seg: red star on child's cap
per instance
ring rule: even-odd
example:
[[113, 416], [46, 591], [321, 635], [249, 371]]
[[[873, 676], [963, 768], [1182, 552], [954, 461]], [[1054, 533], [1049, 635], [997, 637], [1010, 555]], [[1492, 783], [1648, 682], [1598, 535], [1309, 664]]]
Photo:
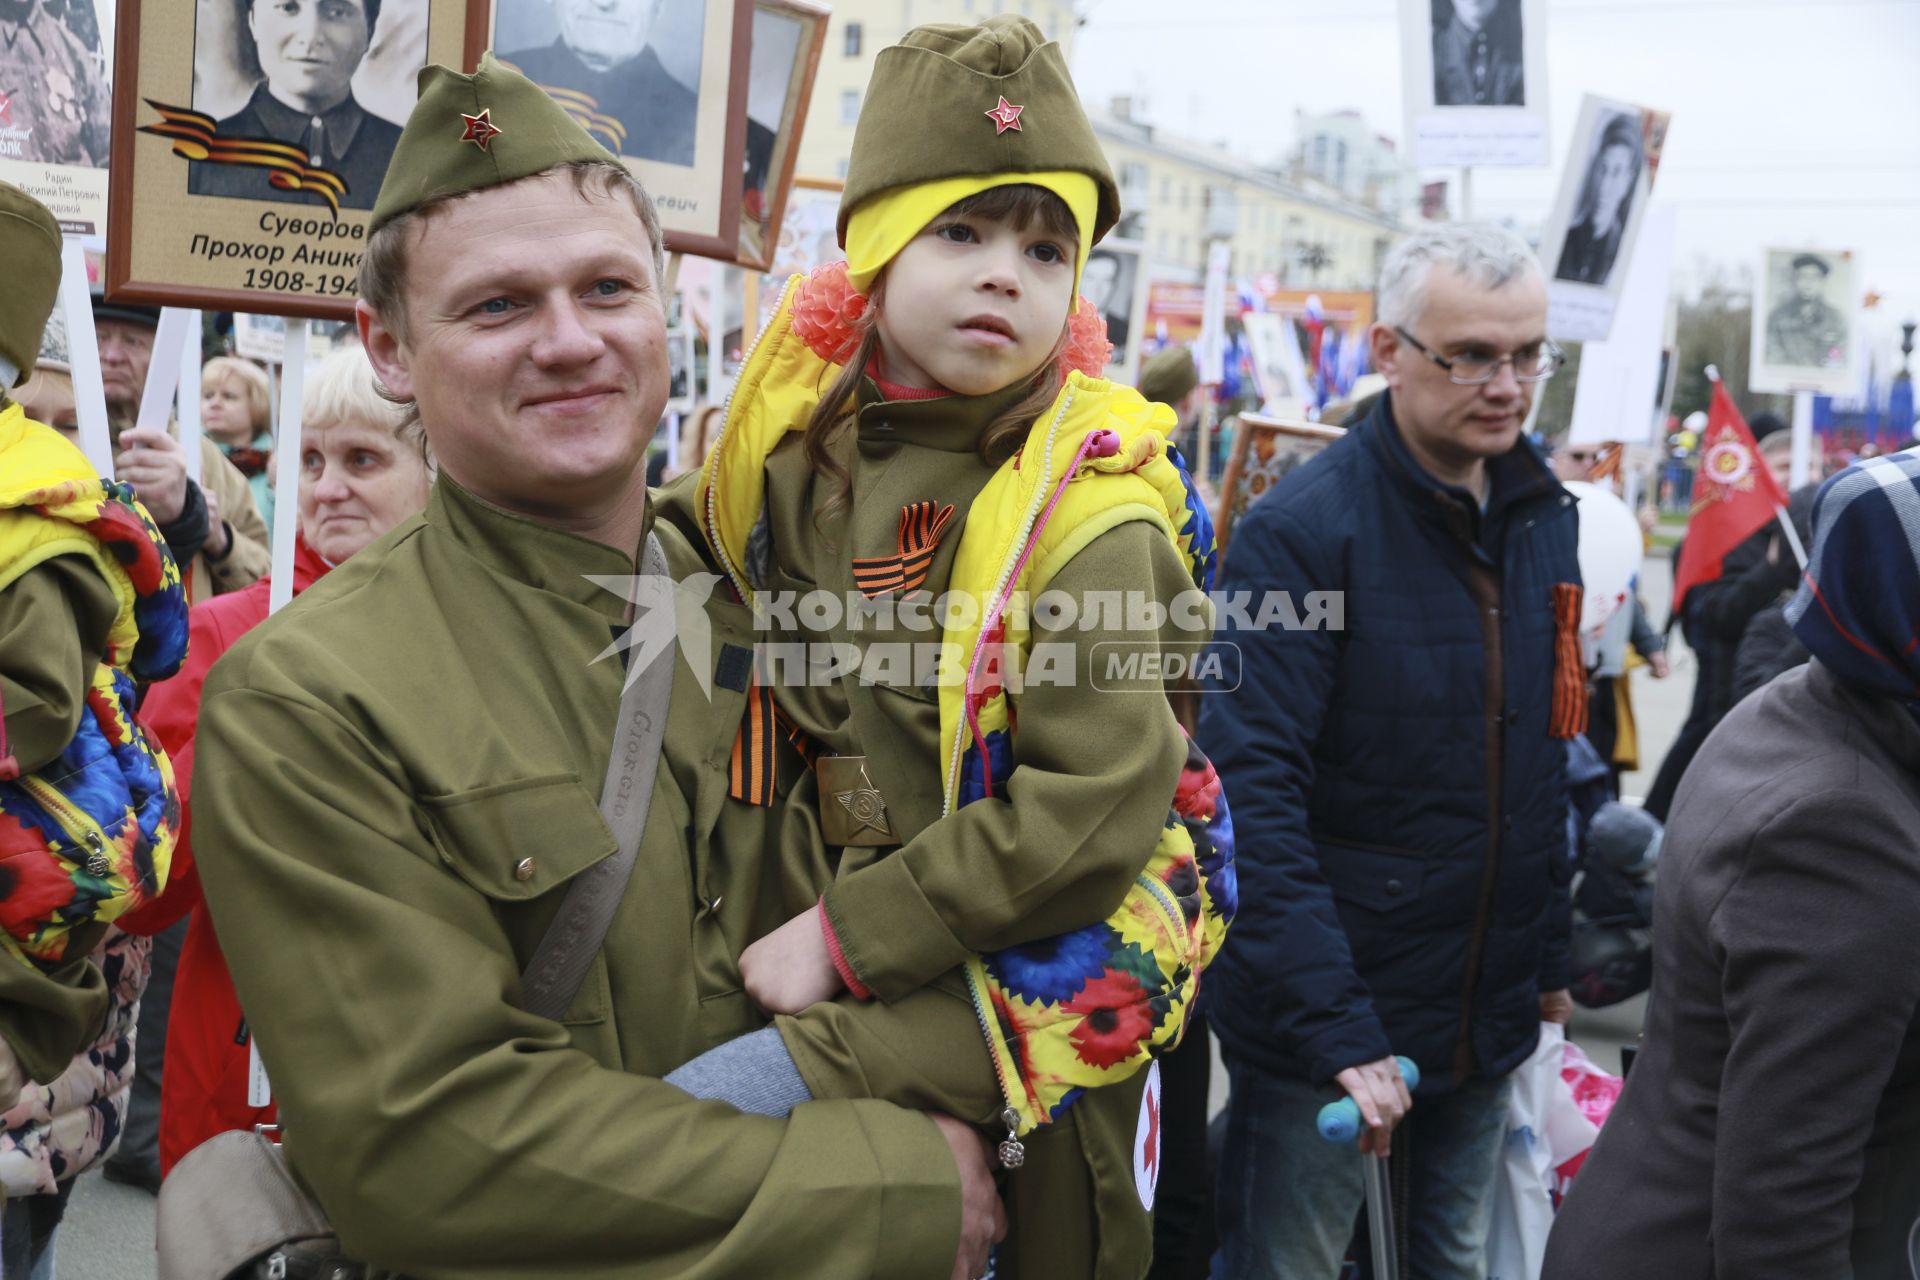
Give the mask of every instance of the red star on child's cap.
[[465, 124], [465, 130], [460, 140], [473, 143], [484, 152], [489, 151], [491, 140], [504, 132], [490, 122], [490, 108], [482, 110], [478, 115], [460, 114]]
[[1023, 131], [1020, 119], [1024, 106], [1010, 104], [1002, 94], [996, 107], [983, 113], [996, 123], [996, 137], [1008, 130]]

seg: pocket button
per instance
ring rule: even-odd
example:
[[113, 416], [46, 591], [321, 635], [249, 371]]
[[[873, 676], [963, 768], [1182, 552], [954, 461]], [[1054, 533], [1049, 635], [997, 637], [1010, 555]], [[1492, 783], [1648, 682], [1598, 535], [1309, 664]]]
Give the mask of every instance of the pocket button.
[[523, 882], [530, 881], [536, 872], [536, 864], [534, 858], [528, 857], [520, 860], [514, 867], [514, 874], [516, 879]]

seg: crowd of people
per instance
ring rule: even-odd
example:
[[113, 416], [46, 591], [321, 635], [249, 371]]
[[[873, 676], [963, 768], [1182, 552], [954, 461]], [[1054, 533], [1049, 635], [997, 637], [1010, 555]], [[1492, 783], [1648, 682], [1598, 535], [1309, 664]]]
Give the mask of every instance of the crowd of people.
[[[1619, 455], [1568, 445], [1549, 459], [1524, 434], [1535, 394], [1565, 359], [1547, 334], [1547, 276], [1524, 240], [1491, 225], [1429, 225], [1387, 254], [1370, 343], [1387, 390], [1241, 518], [1225, 557], [1183, 454], [1204, 391], [1184, 349], [1150, 360], [1138, 390], [1104, 380], [1109, 341], [1080, 276], [1120, 197], [1056, 46], [1015, 17], [918, 30], [877, 58], [841, 198], [843, 262], [815, 273], [770, 318], [728, 405], [686, 422], [677, 475], [649, 455], [668, 389], [661, 226], [644, 186], [529, 79], [488, 55], [473, 74], [431, 67], [372, 211], [356, 335], [306, 379], [296, 494], [274, 494], [268, 379], [256, 364], [223, 354], [203, 369], [198, 480], [169, 427], [136, 425], [159, 314], [98, 296], [93, 307], [115, 455], [109, 480], [78, 450], [72, 372], [49, 320], [60, 272], [59, 227], [29, 195], [0, 184], [0, 255], [19, 266], [0, 332], [0, 1096], [0, 1276], [49, 1278], [74, 1179], [94, 1167], [180, 1204], [239, 1194], [204, 1156], [218, 1136], [278, 1125], [286, 1165], [334, 1234], [272, 1246], [279, 1274], [477, 1276], [1288, 1277], [1370, 1274], [1361, 1156], [1391, 1157], [1405, 1273], [1434, 1280], [1484, 1277], [1517, 1071], [1582, 991], [1574, 922], [1620, 773], [1636, 764], [1627, 665], [1669, 676], [1668, 639], [1636, 598], [1600, 639], [1582, 634], [1581, 516], [1567, 483], [1602, 480]], [[1919, 819], [1920, 460], [1868, 459], [1791, 497], [1799, 538], [1762, 528], [1676, 614], [1696, 666], [1693, 707], [1644, 807], [1664, 824], [1644, 1050], [1553, 1228], [1545, 1276], [1904, 1276], [1920, 1202]], [[274, 501], [297, 504], [291, 605], [270, 610]], [[1315, 1116], [1343, 1097], [1359, 1112], [1357, 1144], [1324, 1141]], [[1208, 1143], [1214, 1040], [1231, 1080], [1219, 1144]], [[1789, 432], [1757, 416], [1758, 454], [1784, 477]], [[1157, 657], [1222, 657], [1176, 690]], [[1012, 131], [978, 104], [1014, 96], [1036, 127]], [[926, 119], [971, 119], [938, 150], [917, 145]], [[1659, 824], [1638, 816], [1633, 857], [1650, 864]], [[208, 1274], [252, 1274], [259, 1257], [207, 1258]]]

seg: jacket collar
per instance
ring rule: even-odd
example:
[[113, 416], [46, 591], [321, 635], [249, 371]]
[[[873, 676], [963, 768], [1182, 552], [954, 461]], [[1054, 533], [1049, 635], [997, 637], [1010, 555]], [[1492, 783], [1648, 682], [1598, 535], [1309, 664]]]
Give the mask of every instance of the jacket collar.
[[[548, 592], [603, 614], [613, 624], [623, 624], [628, 605], [624, 597], [590, 580], [587, 575], [626, 577], [635, 574], [639, 545], [633, 554], [624, 554], [607, 545], [557, 529], [490, 504], [463, 489], [442, 470], [436, 480], [425, 511], [426, 524], [452, 538], [461, 548], [494, 572], [535, 589]], [[652, 529], [654, 513], [649, 500], [640, 545]]]
[[347, 156], [366, 114], [351, 93], [337, 105], [317, 115], [297, 110], [274, 97], [263, 79], [256, 88], [249, 102], [249, 108], [264, 124], [272, 137], [299, 146], [308, 145], [311, 122], [318, 117], [324, 128], [322, 142], [325, 163], [337, 165]]
[[1478, 542], [1482, 524], [1500, 522], [1513, 508], [1547, 498], [1571, 498], [1524, 436], [1508, 452], [1488, 460], [1489, 496], [1484, 516], [1476, 496], [1461, 487], [1441, 483], [1422, 468], [1405, 445], [1393, 413], [1390, 393], [1384, 393], [1358, 431], [1384, 467], [1398, 490], [1416, 511], [1439, 522], [1469, 542]]
[[858, 394], [858, 435], [861, 443], [913, 444], [945, 452], [974, 453], [986, 429], [1028, 392], [1025, 381], [983, 396], [950, 395], [935, 399], [887, 400], [878, 384], [870, 377], [861, 381]]

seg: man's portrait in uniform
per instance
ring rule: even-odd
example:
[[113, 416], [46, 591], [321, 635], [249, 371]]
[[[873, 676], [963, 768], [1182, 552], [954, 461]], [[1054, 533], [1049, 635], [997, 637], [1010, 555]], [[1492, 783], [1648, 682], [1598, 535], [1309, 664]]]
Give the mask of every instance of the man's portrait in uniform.
[[0, 0], [0, 160], [7, 160], [103, 168], [107, 167], [110, 111], [106, 61], [93, 0]]
[[[216, 138], [282, 141], [302, 149], [309, 165], [337, 175], [346, 184], [340, 207], [370, 211], [400, 135], [400, 126], [366, 108], [354, 84], [380, 27], [383, 0], [234, 0], [237, 21], [232, 32], [240, 67], [257, 66], [258, 78], [241, 109], [217, 119]], [[209, 159], [190, 163], [189, 190], [195, 194], [306, 204], [324, 203], [317, 194], [272, 186], [269, 168]], [[384, 0], [387, 8], [420, 8], [420, 0]], [[424, 40], [408, 74], [425, 60]], [[196, 71], [202, 57], [215, 57], [213, 50], [196, 49]]]
[[[704, 17], [704, 0], [498, 0], [494, 41], [503, 58], [548, 92], [614, 154], [676, 165], [694, 165]], [[542, 35], [548, 42], [525, 48], [515, 41]]]
[[1432, 0], [1432, 60], [1435, 107], [1522, 106], [1526, 104], [1520, 0]]
[[1835, 281], [1836, 266], [1851, 266], [1845, 259], [1814, 252], [1773, 251], [1768, 258], [1769, 307], [1765, 333], [1765, 352], [1767, 365], [1821, 369], [1845, 368], [1849, 360], [1847, 316], [1828, 302], [1830, 288], [1844, 298], [1848, 283], [1846, 273]]

